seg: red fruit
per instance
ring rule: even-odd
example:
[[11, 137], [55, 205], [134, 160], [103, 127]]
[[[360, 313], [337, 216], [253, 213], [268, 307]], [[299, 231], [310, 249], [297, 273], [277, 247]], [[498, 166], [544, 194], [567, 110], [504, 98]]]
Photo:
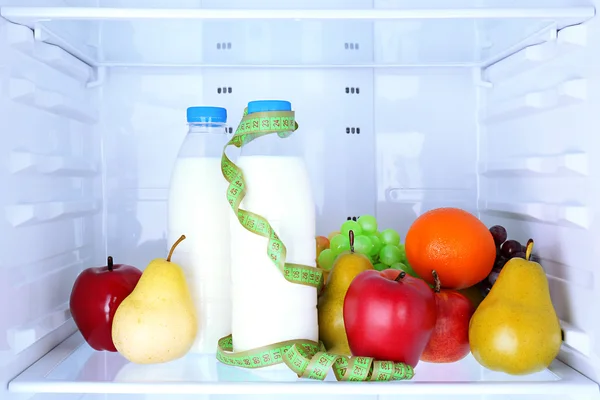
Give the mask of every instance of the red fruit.
[[377, 360], [400, 362], [415, 367], [433, 331], [436, 321], [436, 303], [433, 291], [423, 280], [411, 277], [402, 271], [388, 269], [381, 272], [374, 270], [363, 271], [354, 278], [345, 296], [343, 311], [344, 323], [351, 352], [355, 356], [373, 357]]
[[468, 333], [470, 320], [475, 310], [470, 300], [465, 296], [457, 291], [440, 289], [441, 285], [437, 274], [434, 270], [432, 273], [436, 284], [434, 291], [437, 305], [437, 321], [433, 332], [426, 347], [421, 356], [421, 361], [436, 363], [448, 363], [455, 362], [460, 360], [469, 354], [470, 350]]
[[76, 279], [70, 297], [70, 310], [73, 318], [79, 330], [89, 345], [97, 351], [105, 350], [113, 352], [117, 351], [112, 340], [112, 324], [114, 315], [119, 305], [134, 289], [142, 274], [140, 270], [130, 265], [118, 264], [113, 265], [113, 259], [109, 256], [107, 266], [89, 268], [83, 271]]

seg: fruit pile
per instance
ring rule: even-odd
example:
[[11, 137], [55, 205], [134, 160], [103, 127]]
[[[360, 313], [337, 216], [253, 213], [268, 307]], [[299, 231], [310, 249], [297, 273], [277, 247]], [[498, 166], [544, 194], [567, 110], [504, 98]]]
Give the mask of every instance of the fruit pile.
[[[492, 370], [518, 375], [530, 374], [547, 368], [557, 355], [561, 345], [561, 327], [551, 300], [547, 278], [540, 264], [532, 259], [533, 239], [524, 246], [516, 240], [507, 240], [506, 229], [497, 225], [488, 229], [475, 215], [456, 208], [440, 208], [423, 213], [409, 228], [404, 246], [400, 248], [399, 235], [390, 229], [378, 233], [375, 218], [368, 216], [362, 220], [345, 222], [339, 234], [335, 232], [329, 249], [320, 248], [319, 265], [330, 269], [326, 286], [319, 296], [319, 334], [328, 351], [340, 354], [404, 363], [413, 367], [420, 361], [440, 363], [457, 362], [471, 352], [481, 365]], [[402, 267], [400, 271], [389, 267], [398, 262], [397, 254], [402, 254], [403, 267], [411, 268], [414, 275], [410, 276]], [[361, 244], [353, 247], [355, 231], [368, 240], [360, 239]], [[393, 246], [393, 261], [382, 251], [387, 246]], [[467, 291], [478, 293], [479, 300], [467, 295]], [[378, 240], [383, 243], [378, 252], [373, 249]], [[487, 287], [485, 299], [478, 290]], [[386, 268], [374, 268], [384, 260]]]
[[[339, 356], [371, 357], [379, 361], [391, 361], [415, 367], [419, 361], [441, 363], [457, 362], [471, 353], [480, 364], [489, 369], [517, 375], [529, 374], [546, 369], [558, 354], [562, 343], [560, 322], [552, 303], [547, 277], [541, 265], [532, 258], [533, 240], [529, 239], [525, 247], [518, 240], [508, 240], [506, 229], [498, 224], [488, 229], [475, 215], [456, 208], [441, 208], [426, 212], [415, 220], [408, 230], [405, 243], [401, 244], [398, 232], [390, 228], [379, 232], [376, 217], [367, 215], [343, 223], [339, 232], [317, 237], [317, 264], [328, 273], [326, 284], [317, 298], [319, 337], [329, 352]], [[184, 235], [172, 247], [166, 259], [155, 259], [142, 272], [135, 267], [115, 264], [110, 256], [106, 267], [85, 269], [76, 279], [70, 298], [71, 313], [85, 340], [96, 350], [118, 351], [131, 362], [144, 364], [168, 362], [184, 356], [190, 349], [197, 333], [196, 315], [183, 270], [170, 259]], [[473, 288], [481, 297], [477, 302], [465, 293]]]
[[166, 259], [158, 258], [151, 261], [143, 272], [133, 266], [115, 263], [109, 256], [107, 266], [86, 268], [76, 279], [69, 300], [71, 314], [84, 339], [94, 350], [102, 351], [118, 352], [130, 362], [142, 364], [152, 364], [172, 361], [184, 356], [190, 349], [195, 339], [197, 331], [197, 317], [183, 270], [179, 265], [171, 261], [171, 257], [177, 246], [186, 237], [182, 235], [180, 239], [174, 243]]
[[331, 232], [328, 237], [317, 236], [317, 265], [326, 271], [330, 271], [335, 261], [339, 255], [350, 250], [349, 232], [352, 231], [354, 235], [354, 252], [364, 255], [371, 261], [374, 269], [380, 271], [390, 268], [404, 271], [416, 277], [406, 258], [405, 247], [401, 242], [399, 233], [393, 229], [385, 229], [379, 232], [376, 217], [369, 215], [364, 215], [355, 220], [347, 220], [341, 226], [340, 231]]

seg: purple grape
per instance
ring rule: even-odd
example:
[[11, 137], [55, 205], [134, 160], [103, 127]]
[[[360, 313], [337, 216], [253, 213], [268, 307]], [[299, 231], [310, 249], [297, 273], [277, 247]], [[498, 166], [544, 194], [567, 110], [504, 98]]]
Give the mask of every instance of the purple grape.
[[512, 258], [514, 254], [522, 251], [522, 246], [518, 241], [514, 240], [509, 240], [505, 242], [504, 242], [501, 247], [503, 256], [507, 258]]
[[506, 264], [507, 260], [505, 257], [501, 256], [495, 260], [494, 267], [492, 268], [496, 269], [501, 270], [504, 265]]
[[507, 232], [505, 228], [499, 225], [494, 225], [496, 226], [492, 226], [489, 230], [493, 237], [494, 241], [498, 246], [505, 242], [507, 238]]
[[478, 284], [478, 287], [483, 297], [486, 297], [488, 293], [489, 293], [491, 289], [491, 285], [487, 279], [484, 280]]
[[500, 273], [500, 271], [496, 270], [492, 270], [488, 276], [487, 279], [490, 285], [493, 286], [497, 279]]
[[517, 257], [525, 259], [526, 255], [526, 253], [524, 252], [518, 252], [513, 254], [512, 258], [516, 258]]

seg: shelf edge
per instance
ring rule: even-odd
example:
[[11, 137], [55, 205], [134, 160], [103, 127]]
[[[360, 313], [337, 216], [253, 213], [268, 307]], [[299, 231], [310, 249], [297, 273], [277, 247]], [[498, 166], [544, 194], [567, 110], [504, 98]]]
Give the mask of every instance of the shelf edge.
[[399, 381], [395, 382], [371, 382], [367, 383], [302, 380], [287, 382], [161, 382], [154, 383], [118, 382], [72, 382], [46, 379], [49, 373], [59, 364], [85, 343], [80, 333], [76, 332], [10, 382], [8, 386], [10, 392], [27, 393], [95, 393], [121, 394], [284, 394], [292, 392], [298, 394], [340, 394], [373, 395], [400, 394], [409, 395], [438, 394], [471, 395], [492, 393], [501, 395], [518, 394], [552, 394], [563, 393], [572, 395], [596, 397], [600, 395], [598, 385], [594, 382], [558, 360], [553, 361], [550, 370], [560, 379], [553, 381], [522, 381], [492, 382], [488, 381], [446, 382]]
[[525, 19], [529, 18], [544, 19], [572, 19], [581, 21], [593, 17], [595, 13], [595, 8], [591, 6], [579, 7], [541, 8], [521, 8], [517, 7], [491, 8], [425, 9], [377, 9], [301, 10], [213, 9], [157, 9], [135, 8], [73, 7], [4, 7], [0, 9], [0, 15], [12, 21], [30, 22], [43, 19], [112, 20], [153, 19], [212, 19], [235, 20], [267, 19], [320, 20], [388, 20], [411, 19]]

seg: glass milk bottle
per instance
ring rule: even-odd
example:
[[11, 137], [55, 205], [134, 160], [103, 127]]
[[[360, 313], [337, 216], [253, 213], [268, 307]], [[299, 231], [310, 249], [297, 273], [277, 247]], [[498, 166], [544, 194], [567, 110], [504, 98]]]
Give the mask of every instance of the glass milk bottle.
[[192, 107], [187, 109], [187, 118], [189, 129], [178, 154], [171, 180], [168, 203], [168, 242], [169, 246], [183, 234], [187, 237], [177, 248], [172, 260], [183, 268], [193, 297], [199, 326], [196, 340], [190, 352], [199, 353], [216, 353], [218, 339], [231, 333], [230, 245], [229, 216], [232, 212], [225, 196], [227, 185], [221, 172], [221, 157], [223, 149], [228, 140], [225, 125], [227, 118], [226, 109], [217, 107]]
[[[318, 340], [317, 292], [316, 288], [287, 281], [267, 254], [268, 239], [246, 230], [240, 223], [235, 215], [231, 212], [231, 242], [232, 324], [233, 347], [236, 352], [249, 350], [283, 341], [298, 339]], [[307, 170], [300, 152], [302, 139], [298, 131], [283, 139], [276, 133], [267, 134], [243, 146], [235, 163], [243, 172], [247, 192], [239, 208], [261, 215], [267, 220], [287, 248], [287, 262], [315, 267], [316, 246], [315, 241], [315, 207]], [[286, 101], [256, 101], [248, 103], [248, 114], [269, 111], [291, 111], [291, 104]]]

